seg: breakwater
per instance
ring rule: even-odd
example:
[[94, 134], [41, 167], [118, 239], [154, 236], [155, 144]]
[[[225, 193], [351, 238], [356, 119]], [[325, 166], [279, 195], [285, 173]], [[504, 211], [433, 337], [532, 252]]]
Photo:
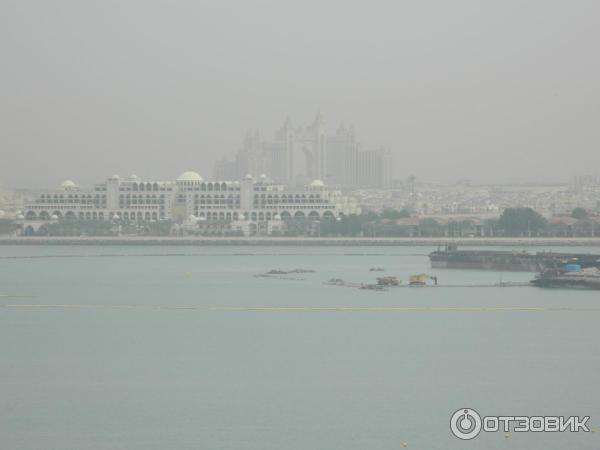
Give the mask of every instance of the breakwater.
[[0, 237], [0, 245], [148, 245], [210, 246], [214, 245], [257, 246], [282, 245], [305, 246], [438, 246], [454, 245], [479, 247], [486, 246], [541, 247], [556, 246], [600, 247], [600, 238], [452, 238], [392, 238], [362, 237], [353, 238], [343, 237], [325, 237], [321, 238], [311, 237], [183, 237], [128, 237], [122, 236], [104, 237]]

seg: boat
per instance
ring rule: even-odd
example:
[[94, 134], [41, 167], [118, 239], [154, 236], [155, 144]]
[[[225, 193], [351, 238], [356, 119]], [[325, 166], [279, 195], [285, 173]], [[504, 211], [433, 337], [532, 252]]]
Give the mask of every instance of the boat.
[[541, 272], [530, 282], [535, 286], [545, 288], [585, 289], [600, 289], [600, 269], [596, 267], [581, 268], [581, 266], [570, 264], [560, 269], [549, 269]]
[[369, 269], [369, 271], [374, 272], [385, 271], [385, 269], [380, 267], [373, 267]]
[[532, 253], [525, 251], [487, 250], [459, 250], [456, 245], [452, 244], [446, 246], [444, 250], [439, 249], [429, 254], [432, 268], [471, 269], [507, 271], [517, 271], [538, 272], [542, 270], [560, 267], [569, 262], [575, 262], [584, 267], [600, 267], [600, 255], [589, 254], [542, 252]]

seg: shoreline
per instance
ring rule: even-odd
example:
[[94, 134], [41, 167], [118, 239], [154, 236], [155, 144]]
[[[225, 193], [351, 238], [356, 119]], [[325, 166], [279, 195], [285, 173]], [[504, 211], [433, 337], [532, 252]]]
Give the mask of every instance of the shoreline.
[[600, 247], [600, 238], [496, 238], [492, 237], [456, 238], [375, 238], [362, 237], [358, 238], [334, 237], [312, 238], [300, 237], [296, 238], [290, 237], [24, 237], [0, 237], [0, 246], [5, 245], [161, 245], [184, 246], [214, 246], [218, 245], [257, 246], [444, 246], [448, 244], [476, 247], [487, 246], [505, 246], [528, 247], [557, 246], [590, 247]]

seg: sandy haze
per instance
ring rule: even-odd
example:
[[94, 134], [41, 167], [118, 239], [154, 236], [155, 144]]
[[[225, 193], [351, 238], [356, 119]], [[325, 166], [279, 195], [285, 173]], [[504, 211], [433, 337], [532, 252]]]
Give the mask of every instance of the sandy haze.
[[269, 136], [289, 115], [295, 123], [309, 123], [320, 108], [331, 131], [342, 121], [355, 124], [357, 135], [368, 146], [386, 146], [395, 152], [395, 176], [404, 178], [413, 173], [422, 179], [525, 180], [569, 180], [574, 174], [597, 173], [600, 162], [600, 59], [598, 55], [600, 3], [593, 1], [421, 1], [417, 2], [277, 1], [200, 2], [196, 1], [5, 1], [0, 2], [0, 183], [16, 187], [53, 186], [67, 177], [87, 185], [114, 173], [169, 179], [189, 168], [211, 178], [214, 160], [224, 153], [234, 154], [247, 130], [257, 128]]

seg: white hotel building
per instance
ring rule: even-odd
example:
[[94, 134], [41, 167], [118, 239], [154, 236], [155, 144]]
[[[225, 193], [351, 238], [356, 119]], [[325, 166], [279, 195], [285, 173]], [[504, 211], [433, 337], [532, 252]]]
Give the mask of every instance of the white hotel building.
[[85, 220], [105, 220], [120, 222], [170, 220], [177, 224], [186, 225], [197, 221], [210, 222], [229, 222], [233, 228], [240, 228], [247, 234], [253, 234], [258, 229], [271, 230], [273, 225], [293, 219], [308, 219], [316, 221], [360, 212], [355, 200], [342, 194], [339, 190], [328, 189], [319, 179], [302, 188], [291, 188], [271, 182], [264, 174], [257, 179], [248, 176], [239, 181], [205, 181], [196, 171], [183, 172], [175, 181], [144, 181], [134, 175], [124, 178], [115, 175], [89, 189], [82, 189], [70, 180], [63, 182], [58, 189], [40, 193], [36, 200], [25, 204], [22, 216], [24, 234], [31, 234], [50, 221], [74, 219]]

